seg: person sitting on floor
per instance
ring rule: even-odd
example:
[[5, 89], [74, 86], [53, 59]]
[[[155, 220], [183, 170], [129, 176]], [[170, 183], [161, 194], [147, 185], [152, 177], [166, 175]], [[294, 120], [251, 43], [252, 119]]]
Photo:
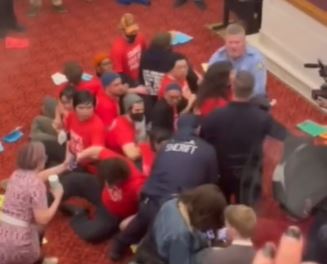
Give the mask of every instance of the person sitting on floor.
[[[63, 195], [63, 190], [61, 185], [50, 189], [55, 199], [49, 207], [47, 201], [47, 192], [45, 182], [50, 175], [60, 173], [66, 169], [66, 164], [61, 164], [56, 167], [44, 170], [47, 157], [45, 151], [43, 144], [39, 142], [31, 142], [26, 144], [18, 151], [16, 164], [17, 168], [10, 177], [6, 191], [4, 202], [0, 215], [0, 264], [29, 264], [42, 263], [41, 245], [42, 237], [41, 231], [53, 218], [57, 210]], [[58, 262], [46, 262], [51, 264]]]
[[122, 81], [120, 75], [113, 73], [104, 73], [101, 78], [102, 84], [104, 90], [97, 95], [96, 113], [100, 118], [103, 122], [106, 128], [109, 129], [113, 122], [120, 114], [120, 110], [119, 101], [122, 96], [126, 93], [126, 86], [122, 84]]
[[69, 113], [73, 110], [73, 105], [72, 100], [75, 92], [75, 88], [69, 84], [59, 93], [59, 99], [58, 104], [54, 98], [47, 97], [44, 102], [44, 114], [35, 117], [32, 122], [30, 136], [31, 140], [40, 141], [44, 141], [48, 140], [53, 141], [57, 141], [59, 133], [64, 127], [65, 120]]
[[211, 146], [197, 136], [199, 129], [200, 122], [198, 117], [189, 114], [181, 116], [178, 125], [178, 129], [171, 139], [167, 140], [157, 154], [156, 159], [149, 178], [142, 190], [139, 211], [133, 220], [129, 223], [124, 231], [117, 235], [111, 248], [110, 257], [114, 260], [121, 258], [130, 245], [137, 243], [142, 239], [152, 222], [162, 203], [177, 194], [185, 190], [189, 190], [203, 184], [218, 184], [218, 170], [215, 158], [215, 152], [212, 146]]
[[110, 59], [108, 54], [104, 53], [99, 53], [95, 56], [94, 60], [94, 64], [96, 75], [99, 79], [105, 73], [111, 73], [112, 71], [112, 63]]
[[216, 230], [222, 227], [224, 220], [223, 213], [226, 205], [226, 201], [223, 194], [216, 185], [206, 184], [195, 188], [195, 189], [183, 192], [175, 198], [164, 203], [156, 217], [154, 223], [149, 232], [139, 247], [136, 256], [136, 263], [149, 263], [188, 264], [192, 263], [196, 253], [203, 248], [207, 247], [207, 242], [201, 233], [212, 229]]
[[253, 209], [244, 205], [229, 205], [225, 210], [224, 214], [225, 216], [225, 223], [227, 234], [227, 239], [231, 241], [231, 245], [226, 248], [210, 248], [206, 249], [199, 253], [198, 259], [197, 263], [210, 264], [251, 264], [254, 258], [255, 254], [255, 250], [252, 242], [252, 238], [254, 234], [256, 226], [256, 215]]
[[[93, 78], [90, 80], [83, 80], [82, 75], [83, 77], [83, 69], [81, 65], [76, 62], [70, 61], [72, 62], [66, 62], [64, 66], [63, 73], [66, 77], [69, 85], [70, 84], [75, 87], [76, 91], [89, 91], [92, 95], [96, 96], [98, 92], [102, 90], [101, 83], [97, 78]], [[58, 88], [58, 94], [60, 93], [63, 88], [67, 85], [65, 83], [63, 86]]]
[[130, 159], [135, 161], [141, 159], [141, 153], [139, 148], [138, 143], [142, 141], [138, 138], [139, 131], [137, 131], [136, 124], [137, 122], [141, 122], [144, 118], [144, 104], [142, 98], [135, 94], [128, 94], [123, 98], [124, 106], [126, 114], [118, 117], [113, 121], [112, 125], [107, 132], [107, 140], [106, 144], [108, 148], [119, 153], [124, 155]]
[[60, 180], [64, 189], [64, 194], [63, 201], [73, 197], [79, 197], [85, 199], [96, 207], [95, 215], [91, 220], [85, 210], [74, 210], [71, 221], [71, 226], [77, 235], [82, 239], [93, 243], [102, 241], [110, 238], [118, 229], [119, 223], [124, 219], [136, 213], [138, 209], [139, 194], [146, 180], [144, 174], [136, 167], [132, 161], [121, 155], [103, 147], [97, 146], [93, 146], [78, 154], [77, 155], [77, 162], [83, 163], [87, 160], [95, 161], [98, 165], [96, 168], [95, 175], [76, 171], [60, 175]]
[[179, 114], [178, 109], [179, 102], [182, 98], [182, 89], [179, 84], [175, 83], [171, 83], [173, 84], [168, 85], [164, 93], [164, 97], [157, 102], [154, 107], [152, 112], [151, 119], [151, 124], [150, 122], [152, 128], [159, 128], [167, 130], [172, 133], [176, 130], [176, 126]]
[[73, 97], [73, 103], [74, 111], [70, 112], [65, 121], [66, 144], [60, 145], [56, 142], [44, 141], [49, 159], [48, 162], [55, 163], [61, 163], [64, 159], [71, 164], [71, 170], [76, 169], [76, 168], [92, 172], [94, 171], [94, 166], [88, 162], [81, 164], [76, 164], [76, 155], [91, 146], [105, 146], [105, 128], [102, 121], [95, 113], [95, 107], [96, 101], [94, 96], [86, 90], [81, 92], [76, 92]]
[[232, 67], [231, 63], [226, 61], [215, 63], [210, 66], [205, 74], [203, 79], [201, 83], [197, 94], [196, 107], [195, 112], [201, 116], [206, 116], [217, 108], [221, 108], [227, 105], [231, 99], [231, 79], [230, 81]]
[[[122, 35], [114, 40], [111, 49], [110, 55], [112, 62], [113, 67], [113, 71], [121, 75], [123, 83], [127, 83], [130, 87], [134, 87], [139, 85], [140, 67], [140, 62], [141, 56], [146, 46], [145, 40], [143, 36], [139, 31], [139, 25], [137, 24], [133, 15], [129, 13], [125, 13], [121, 18], [119, 28], [121, 31]], [[133, 89], [138, 89], [136, 88], [130, 88]]]

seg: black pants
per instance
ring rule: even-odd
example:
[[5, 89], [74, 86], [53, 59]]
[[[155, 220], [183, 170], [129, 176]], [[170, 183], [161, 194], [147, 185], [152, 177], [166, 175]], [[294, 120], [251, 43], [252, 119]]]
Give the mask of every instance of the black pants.
[[306, 250], [305, 259], [307, 261], [312, 261], [323, 264], [327, 264], [327, 210], [319, 210], [314, 217], [314, 222], [311, 227], [309, 234], [308, 241], [308, 245]]
[[96, 176], [86, 173], [72, 172], [59, 176], [64, 189], [64, 195], [63, 200], [66, 200], [72, 197], [79, 197], [85, 199], [96, 207], [96, 211], [94, 216], [91, 220], [86, 213], [73, 216], [71, 220], [71, 227], [80, 238], [89, 242], [96, 243], [110, 238], [118, 229], [120, 219], [110, 214], [107, 209], [103, 206], [101, 197], [102, 191], [102, 185]]
[[153, 197], [143, 197], [140, 203], [138, 212], [134, 219], [129, 223], [126, 229], [121, 232], [115, 237], [114, 242], [114, 248], [120, 250], [127, 249], [130, 245], [138, 243], [142, 239], [146, 233], [148, 229], [152, 224], [156, 215], [159, 210], [162, 203], [159, 198]]
[[0, 0], [0, 31], [9, 29], [16, 26], [17, 24], [16, 16], [15, 16], [13, 0]]
[[49, 167], [62, 163], [65, 159], [66, 153], [66, 144], [61, 145], [56, 141], [50, 140], [49, 140], [42, 141], [42, 142], [45, 148], [46, 153], [48, 157], [47, 163], [46, 166]]

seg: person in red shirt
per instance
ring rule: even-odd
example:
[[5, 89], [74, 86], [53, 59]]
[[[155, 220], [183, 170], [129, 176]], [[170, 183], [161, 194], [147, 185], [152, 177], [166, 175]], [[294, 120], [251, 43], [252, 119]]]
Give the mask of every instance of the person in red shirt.
[[[97, 95], [98, 92], [102, 90], [101, 82], [96, 78], [92, 78], [91, 80], [87, 80], [87, 81], [82, 79], [83, 73], [83, 68], [78, 63], [74, 62], [67, 62], [64, 66], [63, 73], [66, 77], [68, 81], [68, 83], [74, 86], [75, 86], [76, 91], [88, 91], [93, 95]], [[58, 95], [61, 91], [68, 84], [64, 84], [63, 86], [58, 88]]]
[[[135, 94], [128, 94], [124, 97], [123, 101], [126, 114], [121, 116], [117, 117], [112, 124], [107, 133], [107, 137], [106, 144], [108, 148], [119, 153], [124, 155], [130, 159], [135, 161], [140, 159], [141, 155], [140, 149], [138, 145], [138, 134], [143, 132], [136, 130], [136, 123], [144, 121], [144, 104], [143, 99], [139, 96]], [[145, 131], [145, 123], [143, 128]]]
[[94, 60], [94, 64], [96, 75], [99, 79], [104, 73], [108, 73], [112, 72], [112, 63], [110, 59], [108, 54], [104, 53], [99, 53], [95, 56]]
[[[102, 121], [95, 113], [95, 97], [87, 91], [83, 91], [81, 92], [77, 92], [74, 94], [73, 101], [74, 111], [70, 113], [66, 119], [65, 126], [66, 133], [68, 134], [68, 140], [66, 150], [66, 161], [71, 161], [75, 159], [77, 155], [81, 153], [84, 150], [92, 146], [105, 146], [105, 129], [104, 125]], [[86, 161], [82, 164], [78, 164], [83, 168], [87, 170], [93, 172], [92, 165]], [[75, 164], [71, 164], [74, 166]]]
[[230, 102], [231, 98], [231, 90], [230, 86], [231, 80], [232, 64], [226, 60], [222, 62], [218, 62], [211, 65], [205, 74], [202, 82], [200, 85], [197, 97], [195, 113], [199, 115], [204, 117], [216, 109], [224, 107]]
[[113, 73], [104, 73], [101, 78], [102, 84], [104, 88], [103, 92], [98, 92], [97, 98], [96, 113], [100, 118], [103, 122], [106, 128], [109, 128], [112, 124], [113, 120], [114, 120], [119, 116], [120, 112], [119, 100], [121, 96], [123, 96], [126, 92], [126, 86], [122, 84], [122, 81], [120, 75]]
[[78, 162], [82, 163], [86, 160], [94, 160], [98, 161], [96, 176], [87, 173], [73, 172], [59, 177], [64, 189], [64, 200], [77, 196], [85, 199], [96, 207], [95, 215], [91, 220], [84, 210], [75, 211], [70, 225], [79, 237], [89, 242], [99, 242], [107, 239], [116, 232], [120, 221], [136, 213], [138, 209], [139, 197], [140, 192], [146, 180], [146, 178], [136, 167], [130, 160], [106, 148], [94, 146], [87, 149], [82, 153], [79, 153], [77, 157]]
[[140, 68], [140, 61], [142, 53], [145, 49], [146, 46], [144, 37], [139, 31], [139, 27], [135, 20], [134, 16], [129, 13], [125, 13], [121, 18], [119, 27], [122, 32], [122, 36], [118, 37], [113, 43], [111, 49], [110, 55], [112, 62], [114, 72], [119, 73], [122, 77], [124, 83], [128, 83], [132, 87], [133, 87], [139, 84]]

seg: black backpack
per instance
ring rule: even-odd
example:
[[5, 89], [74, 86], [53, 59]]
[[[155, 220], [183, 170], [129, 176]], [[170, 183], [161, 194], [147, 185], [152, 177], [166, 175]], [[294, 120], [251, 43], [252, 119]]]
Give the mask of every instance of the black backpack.
[[327, 196], [327, 146], [315, 146], [311, 140], [300, 139], [294, 137], [290, 137], [285, 141], [284, 148], [284, 154], [282, 159], [275, 169], [273, 176], [273, 194], [275, 199], [286, 212], [291, 216], [299, 220], [305, 219], [311, 214], [313, 209], [317, 207]]

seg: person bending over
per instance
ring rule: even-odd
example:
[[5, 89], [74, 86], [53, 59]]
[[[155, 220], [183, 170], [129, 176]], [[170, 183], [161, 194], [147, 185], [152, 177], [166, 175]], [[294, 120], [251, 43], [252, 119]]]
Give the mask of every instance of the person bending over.
[[180, 118], [177, 131], [170, 140], [166, 141], [157, 154], [156, 159], [149, 178], [142, 191], [141, 199], [138, 212], [135, 218], [129, 223], [124, 231], [117, 235], [111, 248], [110, 257], [114, 260], [120, 259], [131, 244], [138, 243], [142, 238], [151, 224], [162, 203], [182, 191], [191, 189], [203, 184], [213, 183], [218, 184], [218, 171], [216, 162], [214, 149], [208, 144], [197, 136], [199, 128], [199, 122], [198, 118], [192, 115], [185, 115]]

